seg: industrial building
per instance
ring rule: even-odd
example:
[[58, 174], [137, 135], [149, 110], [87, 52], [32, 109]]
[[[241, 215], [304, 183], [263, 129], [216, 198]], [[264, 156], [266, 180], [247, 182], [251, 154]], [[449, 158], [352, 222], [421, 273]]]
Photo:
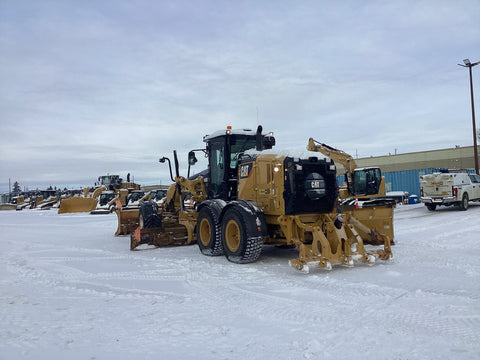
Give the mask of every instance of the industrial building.
[[[473, 146], [467, 147], [458, 147], [446, 149], [391, 155], [354, 159], [359, 167], [379, 166], [385, 179], [387, 192], [396, 191], [405, 191], [412, 195], [416, 195], [420, 198], [420, 191], [419, 176], [432, 173], [441, 169], [459, 169], [474, 173], [474, 157]], [[338, 174], [342, 173], [343, 169], [339, 166]]]

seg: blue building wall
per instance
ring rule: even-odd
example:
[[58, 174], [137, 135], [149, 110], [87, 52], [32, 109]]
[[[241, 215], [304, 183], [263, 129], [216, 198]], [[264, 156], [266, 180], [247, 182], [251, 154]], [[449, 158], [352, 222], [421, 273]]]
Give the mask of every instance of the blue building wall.
[[435, 170], [431, 168], [421, 169], [408, 170], [392, 172], [385, 172], [381, 174], [385, 177], [386, 191], [407, 191], [411, 195], [416, 195], [420, 198], [420, 185], [419, 178], [421, 175], [430, 174]]
[[[420, 198], [420, 188], [419, 177], [420, 175], [431, 174], [435, 169], [430, 168], [426, 169], [422, 169], [408, 170], [392, 172], [382, 172], [382, 174], [385, 178], [386, 192], [393, 191], [407, 191], [411, 195], [416, 195]], [[344, 176], [337, 176], [337, 182], [339, 186], [344, 183]]]

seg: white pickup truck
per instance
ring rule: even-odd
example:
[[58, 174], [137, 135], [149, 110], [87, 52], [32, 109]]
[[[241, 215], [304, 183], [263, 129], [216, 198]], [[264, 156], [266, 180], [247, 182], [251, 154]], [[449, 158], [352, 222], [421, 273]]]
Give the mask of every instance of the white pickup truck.
[[465, 172], [449, 172], [447, 173], [436, 173], [420, 176], [421, 196], [421, 202], [424, 203], [429, 210], [434, 211], [437, 205], [445, 205], [443, 206], [455, 205], [459, 206], [461, 210], [467, 210], [469, 201], [480, 201], [480, 176], [475, 174], [469, 174]]

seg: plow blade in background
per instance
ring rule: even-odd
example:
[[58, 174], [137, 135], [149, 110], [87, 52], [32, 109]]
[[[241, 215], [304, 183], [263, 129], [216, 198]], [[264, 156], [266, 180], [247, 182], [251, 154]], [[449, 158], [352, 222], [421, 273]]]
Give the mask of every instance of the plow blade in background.
[[68, 213], [89, 212], [95, 209], [97, 205], [97, 200], [93, 198], [77, 197], [72, 197], [62, 200], [57, 214]]

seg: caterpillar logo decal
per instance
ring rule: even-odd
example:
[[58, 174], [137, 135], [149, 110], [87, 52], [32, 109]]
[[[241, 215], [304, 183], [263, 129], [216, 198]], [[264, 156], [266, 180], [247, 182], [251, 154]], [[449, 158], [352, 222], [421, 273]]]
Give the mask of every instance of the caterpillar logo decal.
[[250, 176], [252, 167], [252, 163], [249, 163], [241, 165], [240, 170], [240, 178], [247, 178]]

